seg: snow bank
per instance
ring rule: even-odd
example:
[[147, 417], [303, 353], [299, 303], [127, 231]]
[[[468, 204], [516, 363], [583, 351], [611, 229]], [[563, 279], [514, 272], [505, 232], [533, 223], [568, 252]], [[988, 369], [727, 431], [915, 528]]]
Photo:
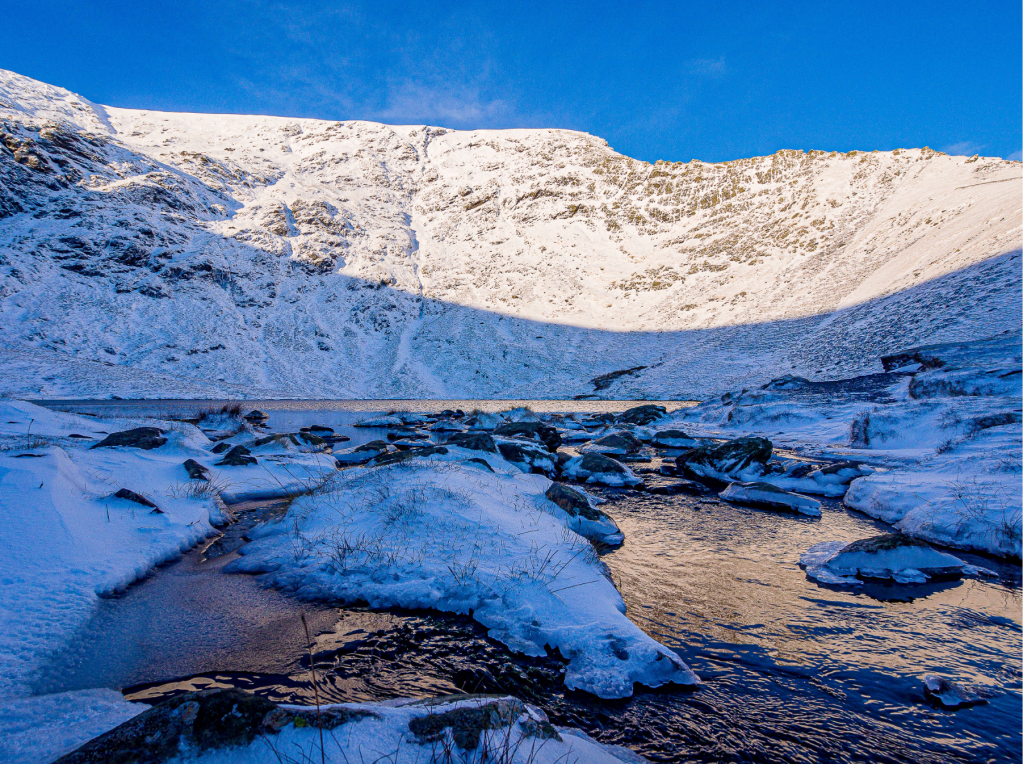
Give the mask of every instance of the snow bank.
[[981, 551], [1017, 558], [1021, 557], [1021, 495], [1020, 424], [1012, 423], [986, 429], [969, 439], [926, 457], [916, 463], [854, 480], [843, 501], [846, 505], [891, 524], [911, 535], [956, 548]]
[[[228, 521], [228, 512], [219, 494], [290, 490], [296, 494], [336, 468], [328, 456], [312, 454], [264, 458], [247, 467], [217, 467], [211, 443], [195, 426], [176, 422], [136, 420], [108, 420], [64, 414], [19, 401], [0, 401], [0, 525], [3, 529], [4, 553], [0, 558], [0, 700], [24, 694], [32, 670], [47, 653], [59, 649], [88, 618], [100, 597], [124, 589], [158, 564], [174, 558], [215, 532], [213, 525]], [[160, 428], [165, 443], [154, 449], [94, 447], [109, 434], [141, 426]], [[184, 462], [191, 459], [210, 471], [211, 481], [191, 480]], [[113, 495], [122, 489], [137, 495], [157, 508]]]
[[674, 653], [647, 636], [624, 615], [624, 604], [590, 543], [571, 530], [578, 520], [544, 495], [552, 481], [538, 475], [524, 474], [497, 455], [486, 455], [492, 472], [467, 459], [481, 454], [451, 447], [448, 453], [376, 468], [355, 468], [341, 472], [319, 491], [294, 501], [286, 517], [250, 533], [254, 539], [226, 569], [232, 572], [265, 573], [267, 582], [311, 599], [365, 600], [375, 607], [429, 608], [468, 614], [490, 629], [490, 635], [517, 651], [533, 656], [545, 654], [545, 645], [558, 650], [568, 661], [565, 685], [608, 698], [630, 696], [635, 683], [656, 687], [670, 682], [693, 684], [699, 681]]

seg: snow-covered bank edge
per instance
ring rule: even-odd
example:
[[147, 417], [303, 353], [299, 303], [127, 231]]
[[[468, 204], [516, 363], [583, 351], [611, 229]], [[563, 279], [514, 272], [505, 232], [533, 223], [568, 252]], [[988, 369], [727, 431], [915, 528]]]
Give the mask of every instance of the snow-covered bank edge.
[[[236, 690], [209, 690], [177, 696], [138, 714], [58, 760], [62, 764], [92, 764], [129, 751], [145, 751], [147, 763], [160, 764], [166, 761], [252, 764], [321, 761], [342, 764], [364, 761], [416, 764], [423, 762], [518, 764], [548, 764], [578, 762], [597, 764], [641, 764], [646, 759], [624, 748], [599, 743], [580, 731], [553, 726], [542, 710], [511, 697], [466, 695], [424, 700], [400, 699], [383, 702], [346, 703], [308, 707], [279, 704]], [[67, 735], [63, 730], [54, 730], [59, 741]]]
[[[0, 525], [3, 529], [4, 554], [0, 558], [0, 730], [0, 761], [38, 762], [67, 751], [52, 747], [60, 740], [77, 745], [145, 708], [127, 702], [115, 691], [91, 690], [30, 697], [34, 674], [51, 655], [59, 654], [95, 611], [101, 599], [121, 591], [218, 533], [217, 527], [232, 520], [232, 512], [223, 499], [248, 493], [299, 494], [336, 467], [330, 459], [302, 453], [261, 459], [256, 465], [217, 467], [222, 457], [210, 452], [215, 444], [194, 425], [173, 421], [84, 417], [55, 411], [21, 401], [0, 401]], [[110, 434], [128, 431], [135, 446], [98, 447]], [[208, 479], [192, 479], [190, 463]]]
[[884, 359], [888, 373], [840, 381], [812, 381], [791, 377], [778, 379], [758, 389], [737, 391], [674, 413], [669, 419], [692, 433], [709, 437], [761, 436], [794, 452], [799, 460], [842, 459], [850, 466], [871, 465], [835, 492], [826, 492], [832, 480], [821, 471], [808, 475], [799, 474], [797, 461], [791, 461], [787, 472], [756, 477], [785, 489], [843, 497], [844, 505], [895, 526], [904, 533], [942, 546], [1017, 560], [1021, 558], [1021, 475], [1023, 468], [1021, 449], [1020, 332], [1013, 332], [974, 342], [911, 349]]

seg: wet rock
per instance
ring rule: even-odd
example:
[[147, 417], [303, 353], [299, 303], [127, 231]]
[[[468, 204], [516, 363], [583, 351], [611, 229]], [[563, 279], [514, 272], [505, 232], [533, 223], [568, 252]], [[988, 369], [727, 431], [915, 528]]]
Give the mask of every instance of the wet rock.
[[637, 454], [642, 448], [642, 443], [634, 434], [625, 431], [610, 434], [594, 440], [578, 450], [583, 453], [600, 453], [621, 456]]
[[255, 424], [266, 422], [269, 418], [268, 415], [261, 411], [257, 410], [251, 410], [248, 414], [244, 415], [244, 419]]
[[547, 450], [527, 443], [515, 443], [501, 442], [497, 447], [503, 458], [526, 472], [548, 475], [552, 475], [556, 473], [557, 459]]
[[239, 445], [233, 447], [225, 455], [221, 461], [217, 462], [217, 466], [243, 466], [257, 464], [257, 459], [251, 456], [249, 449], [244, 446]]
[[591, 520], [599, 520], [604, 514], [591, 506], [588, 498], [577, 490], [555, 483], [550, 486], [545, 493], [546, 497], [571, 516], [582, 516]]
[[650, 494], [671, 496], [678, 495], [692, 495], [696, 496], [705, 495], [711, 492], [711, 489], [699, 482], [687, 480], [681, 480], [670, 484], [649, 487], [645, 490]]
[[388, 441], [393, 442], [405, 440], [410, 440], [414, 441], [419, 440], [425, 440], [429, 439], [429, 435], [410, 429], [399, 430], [401, 431], [388, 432], [386, 436]]
[[923, 679], [925, 696], [932, 704], [941, 708], [953, 710], [988, 703], [987, 699], [971, 688], [943, 677], [935, 675], [926, 675]]
[[163, 514], [157, 505], [147, 498], [129, 489], [122, 488], [113, 494], [113, 497], [133, 502], [152, 509], [154, 513]]
[[589, 453], [571, 459], [563, 466], [563, 473], [567, 476], [584, 482], [599, 484], [614, 487], [628, 486], [632, 487], [640, 485], [643, 481], [626, 467], [617, 461], [605, 455], [593, 453]]
[[211, 449], [211, 453], [218, 455], [230, 450], [232, 448], [232, 444], [222, 442], [219, 443]]
[[698, 478], [707, 477], [725, 481], [736, 478], [752, 478], [763, 474], [772, 453], [772, 445], [769, 440], [757, 437], [744, 437], [721, 444], [710, 444], [691, 449], [676, 457], [676, 466], [685, 473]]
[[762, 482], [747, 482], [745, 483], [731, 483], [718, 495], [721, 499], [746, 506], [776, 511], [793, 512], [810, 516], [821, 516], [821, 504], [814, 499], [781, 489], [771, 484]]
[[446, 444], [456, 446], [470, 450], [481, 451], [491, 453], [497, 453], [497, 447], [493, 439], [490, 434], [483, 432], [466, 432], [453, 435], [446, 440]]
[[75, 751], [59, 759], [57, 764], [157, 764], [179, 758], [183, 751], [203, 752], [250, 745], [257, 738], [276, 733], [290, 724], [315, 727], [319, 723], [327, 730], [373, 714], [369, 712], [334, 707], [324, 710], [318, 715], [315, 709], [284, 708], [258, 696], [233, 689], [213, 689], [187, 693], [168, 699], [85, 744]]
[[129, 447], [147, 450], [158, 448], [167, 442], [163, 430], [153, 427], [142, 427], [124, 431], [112, 433], [90, 448], [117, 447]]
[[334, 435], [335, 432], [334, 429], [324, 425], [314, 424], [309, 427], [308, 430], [313, 433], [321, 436], [325, 435]]
[[525, 438], [541, 442], [551, 452], [556, 451], [561, 444], [561, 438], [556, 428], [539, 422], [523, 421], [503, 424], [494, 429], [494, 435], [512, 438]]
[[619, 423], [626, 423], [643, 426], [648, 425], [659, 420], [665, 416], [667, 412], [666, 408], [662, 406], [651, 404], [647, 404], [629, 409], [617, 416], [615, 421]]
[[188, 474], [190, 479], [195, 480], [209, 480], [210, 474], [208, 469], [193, 459], [189, 459], [182, 463]]

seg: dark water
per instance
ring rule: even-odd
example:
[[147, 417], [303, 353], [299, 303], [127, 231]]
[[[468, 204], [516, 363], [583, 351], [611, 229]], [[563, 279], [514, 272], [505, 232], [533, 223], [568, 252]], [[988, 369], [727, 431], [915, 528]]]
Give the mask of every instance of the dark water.
[[[209, 686], [239, 686], [279, 700], [312, 701], [300, 612], [305, 612], [314, 636], [314, 659], [322, 693], [330, 700], [368, 700], [473, 691], [513, 692], [544, 706], [556, 722], [580, 727], [603, 741], [624, 744], [655, 761], [874, 762], [1018, 762], [1021, 756], [1020, 567], [962, 555], [1000, 573], [996, 581], [965, 580], [927, 587], [875, 586], [859, 591], [824, 588], [810, 582], [796, 564], [800, 553], [818, 540], [862, 538], [886, 527], [829, 501], [820, 520], [733, 507], [713, 499], [656, 496], [608, 489], [606, 507], [627, 534], [624, 546], [604, 556], [625, 598], [630, 618], [673, 649], [705, 680], [701, 689], [642, 691], [625, 701], [603, 701], [561, 689], [559, 660], [514, 658], [468, 619], [425, 613], [376, 613], [363, 609], [313, 606], [259, 586], [253, 577], [219, 575], [247, 526], [274, 507], [260, 504], [219, 543], [158, 571], [120, 597], [105, 601], [71, 653], [59, 655], [40, 679], [41, 692], [99, 686], [125, 687], [129, 698], [153, 702], [177, 692]], [[920, 677], [933, 672], [987, 689], [989, 704], [953, 712], [934, 709], [925, 702]], [[296, 424], [316, 422], [317, 411]]]

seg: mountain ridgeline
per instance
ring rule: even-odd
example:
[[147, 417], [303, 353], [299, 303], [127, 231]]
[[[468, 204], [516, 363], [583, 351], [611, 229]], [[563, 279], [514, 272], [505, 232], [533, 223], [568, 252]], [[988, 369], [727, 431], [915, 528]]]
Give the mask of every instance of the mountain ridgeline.
[[412, 398], [524, 397], [695, 398], [789, 374], [832, 378], [880, 370], [880, 356], [908, 346], [980, 338], [1020, 326], [1021, 164], [1000, 159], [947, 156], [925, 148], [884, 152], [791, 151], [722, 163], [645, 163], [618, 154], [598, 137], [556, 129], [452, 131], [432, 127], [265, 117], [166, 113], [101, 107], [67, 91], [0, 70], [0, 359], [6, 393], [30, 396]]

